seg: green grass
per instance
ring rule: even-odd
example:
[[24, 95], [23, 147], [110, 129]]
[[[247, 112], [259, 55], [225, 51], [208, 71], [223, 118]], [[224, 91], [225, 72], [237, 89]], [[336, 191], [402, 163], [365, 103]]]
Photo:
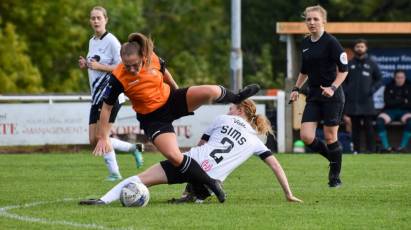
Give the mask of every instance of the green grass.
[[[0, 208], [0, 229], [79, 229], [83, 228], [108, 229], [411, 229], [411, 155], [344, 155], [343, 176], [343, 187], [336, 189], [327, 188], [328, 164], [318, 155], [298, 155], [286, 154], [276, 155], [284, 167], [295, 195], [304, 200], [303, 204], [286, 203], [283, 194], [271, 171], [257, 158], [252, 158], [229, 176], [225, 183], [225, 189], [228, 194], [227, 203], [221, 204], [214, 199], [209, 203], [201, 205], [192, 204], [172, 205], [166, 203], [167, 199], [178, 196], [183, 189], [182, 185], [150, 187], [151, 199], [149, 205], [144, 208], [124, 208], [117, 202], [107, 206], [91, 207], [77, 205], [78, 200], [102, 195], [116, 183], [104, 182], [106, 171], [102, 158], [93, 157], [89, 154], [57, 154], [0, 155], [0, 207], [30, 204], [37, 202], [48, 202], [25, 207], [21, 206], [6, 210]], [[128, 177], [163, 159], [160, 154], [146, 154], [144, 168], [136, 171], [131, 155], [118, 155], [123, 176]], [[69, 197], [74, 200], [55, 202]]]

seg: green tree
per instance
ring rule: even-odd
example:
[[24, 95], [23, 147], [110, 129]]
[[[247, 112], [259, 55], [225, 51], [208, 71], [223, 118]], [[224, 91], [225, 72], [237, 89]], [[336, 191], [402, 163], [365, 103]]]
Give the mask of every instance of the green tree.
[[226, 14], [223, 1], [213, 0], [195, 1], [177, 0], [173, 1], [159, 0], [145, 1], [144, 12], [144, 16], [146, 19], [147, 25], [145, 32], [152, 35], [156, 48], [157, 53], [167, 61], [169, 69], [180, 86], [186, 86], [196, 84], [216, 83], [229, 85], [229, 39], [230, 33], [229, 29], [230, 21]]
[[0, 93], [36, 93], [43, 92], [41, 76], [37, 68], [32, 65], [30, 58], [27, 54], [27, 46], [23, 40], [16, 34], [14, 25], [10, 23], [6, 23], [4, 27], [0, 29]]
[[[86, 54], [89, 40], [92, 35], [92, 30], [89, 25], [89, 11], [93, 6], [100, 5], [107, 9], [109, 18], [108, 29], [122, 42], [126, 41], [128, 34], [137, 31], [151, 35], [155, 43], [157, 53], [167, 61], [169, 69], [180, 86], [213, 83], [229, 86], [230, 30], [230, 1], [208, 0], [199, 1], [189, 0], [153, 0], [149, 1], [137, 0], [133, 1], [123, 0], [56, 0], [52, 1], [42, 0], [1, 0], [0, 5], [1, 57], [0, 72], [4, 83], [0, 88], [4, 92], [82, 92], [89, 91], [87, 72], [79, 69], [77, 64], [78, 56]], [[244, 83], [258, 82], [267, 88], [282, 87], [286, 64], [285, 43], [279, 42], [279, 36], [275, 34], [275, 26], [277, 21], [302, 21], [301, 14], [306, 6], [320, 4], [328, 10], [328, 21], [411, 21], [411, 2], [407, 0], [390, 1], [382, 0], [362, 0], [354, 1], [332, 0], [304, 0], [290, 1], [274, 0], [258, 1], [244, 0], [242, 4], [242, 38]]]
[[16, 33], [20, 35], [22, 39], [27, 45], [33, 65], [37, 66], [41, 73], [43, 86], [48, 92], [69, 92], [88, 91], [89, 86], [86, 71], [81, 71], [78, 69], [77, 62], [79, 55], [85, 55], [88, 48], [88, 41], [92, 34], [92, 30], [89, 25], [89, 13], [92, 7], [96, 5], [102, 5], [107, 9], [109, 16], [109, 22], [108, 29], [118, 36], [120, 40], [124, 40], [129, 33], [143, 26], [144, 22], [141, 16], [141, 1], [129, 1], [125, 0], [105, 1], [90, 1], [74, 0], [70, 1], [60, 0], [53, 1], [35, 0], [31, 1], [19, 0], [5, 0], [0, 3], [0, 9], [3, 21], [13, 23], [16, 27]]

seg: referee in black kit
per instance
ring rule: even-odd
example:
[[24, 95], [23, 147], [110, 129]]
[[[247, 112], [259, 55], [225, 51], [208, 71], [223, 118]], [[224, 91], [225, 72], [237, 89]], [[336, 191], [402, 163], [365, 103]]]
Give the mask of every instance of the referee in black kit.
[[[348, 65], [347, 56], [342, 47], [335, 37], [327, 33], [324, 29], [327, 18], [327, 11], [322, 7], [318, 5], [307, 7], [304, 12], [305, 22], [310, 33], [302, 42], [302, 66], [296, 84], [291, 93], [290, 98], [291, 102], [297, 100], [300, 89], [308, 77], [308, 81], [309, 91], [302, 119], [302, 124], [300, 132], [300, 137], [308, 147], [324, 156], [330, 163], [329, 179], [328, 183], [330, 187], [339, 187], [342, 183], [340, 179], [340, 174], [342, 162], [342, 148], [338, 140], [337, 134], [342, 115], [345, 99], [343, 90], [340, 86], [346, 78], [348, 71]], [[315, 135], [317, 126], [320, 121], [324, 122], [323, 130], [326, 143], [321, 140], [317, 139]]]

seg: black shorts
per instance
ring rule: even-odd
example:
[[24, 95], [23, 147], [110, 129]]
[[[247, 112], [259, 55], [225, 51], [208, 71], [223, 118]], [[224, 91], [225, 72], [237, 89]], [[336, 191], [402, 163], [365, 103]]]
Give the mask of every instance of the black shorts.
[[[96, 105], [92, 105], [90, 110], [89, 121], [89, 125], [94, 124], [96, 124], [100, 117], [101, 107], [102, 109], [103, 102], [100, 103]], [[113, 106], [110, 116], [109, 121], [110, 123], [114, 123], [114, 122], [121, 107], [121, 105], [117, 100], [116, 102]]]
[[177, 167], [173, 166], [168, 160], [164, 160], [166, 161], [161, 161], [160, 164], [162, 167], [165, 173], [167, 178], [168, 184], [179, 184], [188, 182], [187, 186], [186, 187], [186, 191], [193, 194], [198, 198], [200, 199], [204, 199], [210, 196], [211, 195], [209, 191], [204, 185], [189, 181], [187, 177], [179, 171]]
[[323, 121], [325, 126], [336, 126], [340, 125], [342, 118], [344, 104], [343, 102], [327, 101], [307, 101], [307, 103], [304, 110], [302, 119], [302, 123], [307, 122], [319, 122]]
[[146, 136], [152, 141], [159, 135], [163, 133], [175, 133], [173, 125], [172, 127], [172, 122], [177, 119], [189, 115], [193, 115], [193, 112], [188, 112], [187, 101], [186, 96], [188, 88], [181, 88], [183, 89], [172, 90], [169, 97], [167, 101], [163, 106], [156, 110], [150, 113], [146, 114], [137, 114], [137, 118], [140, 123], [140, 127], [144, 130]]
[[180, 172], [178, 169], [178, 168], [171, 164], [172, 163], [168, 160], [163, 160], [165, 161], [161, 161], [160, 164], [162, 167], [165, 173], [167, 178], [168, 184], [179, 184], [183, 183], [188, 182], [188, 177]]

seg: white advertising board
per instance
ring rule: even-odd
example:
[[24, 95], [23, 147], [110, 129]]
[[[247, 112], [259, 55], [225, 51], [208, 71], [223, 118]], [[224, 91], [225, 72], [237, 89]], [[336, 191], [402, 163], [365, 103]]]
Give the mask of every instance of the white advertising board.
[[[0, 146], [46, 145], [47, 144], [55, 145], [64, 144], [88, 144], [88, 139], [89, 103], [70, 103], [38, 104], [31, 103], [29, 104], [0, 104]], [[173, 123], [180, 147], [188, 147], [195, 146], [201, 137], [205, 129], [213, 120], [218, 115], [227, 113], [228, 109], [228, 105], [211, 105], [202, 107], [196, 111], [194, 116], [188, 116], [177, 120]], [[120, 110], [112, 130], [113, 133], [122, 134], [143, 134], [136, 117], [135, 113], [129, 105], [124, 105]], [[265, 105], [257, 105], [257, 112], [261, 114], [265, 114]]]

